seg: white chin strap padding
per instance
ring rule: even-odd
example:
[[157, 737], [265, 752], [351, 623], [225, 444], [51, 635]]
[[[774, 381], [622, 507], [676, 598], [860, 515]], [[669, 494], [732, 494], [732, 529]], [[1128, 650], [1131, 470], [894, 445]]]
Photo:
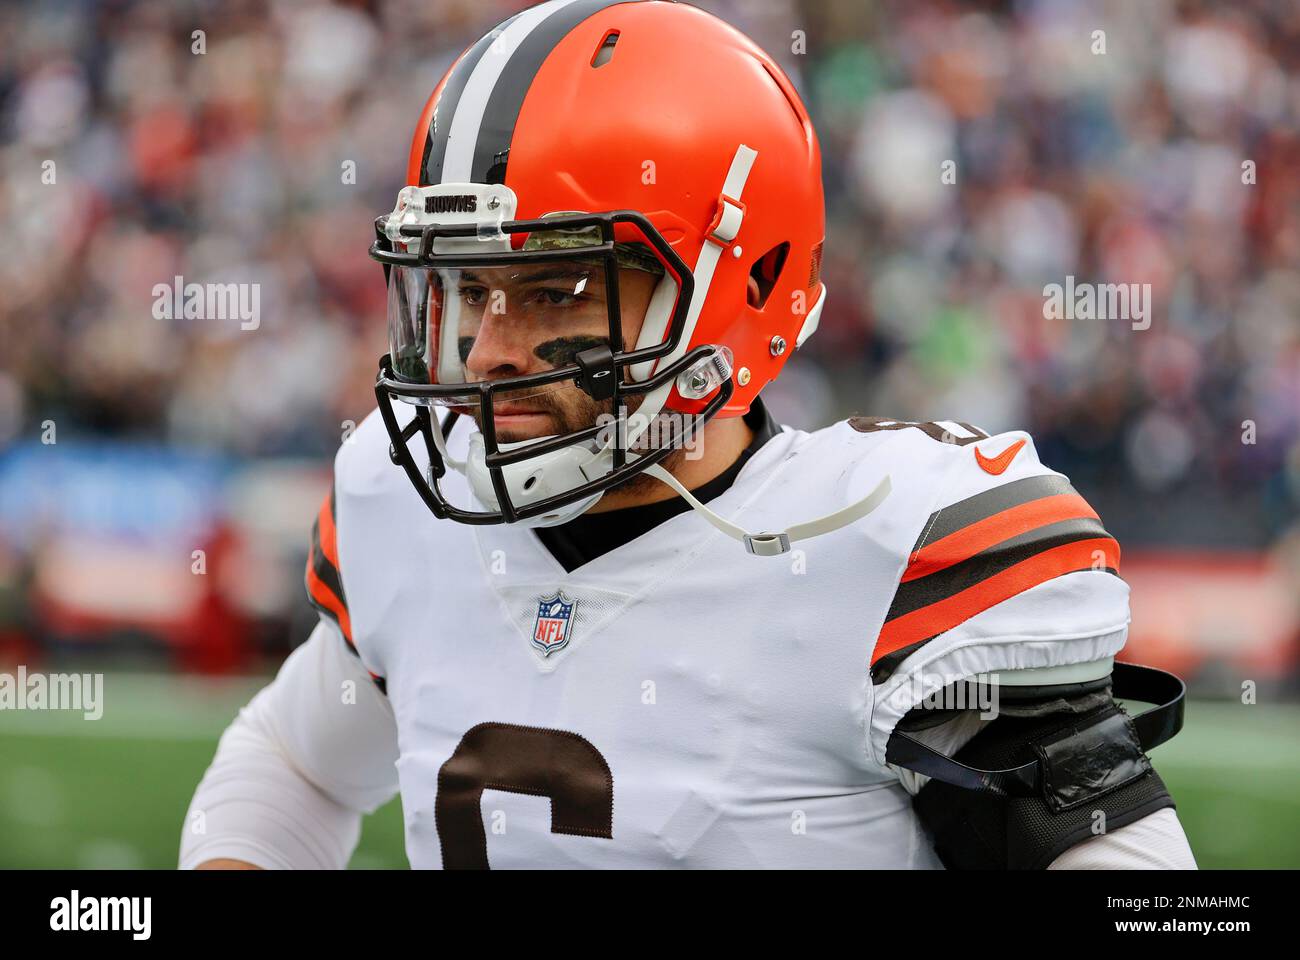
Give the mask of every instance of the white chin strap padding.
[[863, 499], [836, 512], [814, 520], [791, 526], [785, 532], [752, 534], [709, 509], [662, 466], [656, 464], [645, 468], [644, 473], [657, 479], [671, 487], [685, 499], [696, 512], [717, 529], [731, 538], [743, 543], [749, 553], [762, 556], [777, 556], [790, 551], [793, 542], [826, 534], [851, 524], [871, 513], [887, 498], [891, 491], [891, 482], [889, 476], [884, 477], [872, 492]]
[[[598, 469], [600, 456], [580, 446], [575, 445], [540, 455], [502, 468], [503, 477], [515, 508], [529, 506], [553, 496], [571, 491], [606, 471]], [[475, 498], [487, 508], [500, 510], [500, 505], [491, 481], [491, 472], [486, 465], [484, 441], [481, 432], [470, 436], [470, 447], [465, 466], [465, 473]], [[567, 522], [591, 507], [602, 495], [597, 493], [542, 515], [517, 521], [523, 527], [547, 527]], [[499, 449], [506, 451], [521, 444], [502, 443]]]

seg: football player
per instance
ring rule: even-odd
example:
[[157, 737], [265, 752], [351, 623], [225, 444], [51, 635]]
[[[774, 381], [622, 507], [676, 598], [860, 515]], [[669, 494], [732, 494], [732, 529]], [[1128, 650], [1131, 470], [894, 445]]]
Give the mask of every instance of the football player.
[[[378, 408], [341, 449], [313, 534], [305, 582], [320, 625], [230, 726], [198, 791], [180, 852], [182, 867], [343, 868], [364, 816], [400, 791], [412, 867], [1194, 867], [1173, 803], [1144, 751], [1177, 731], [1181, 684], [1114, 664], [1130, 620], [1118, 546], [1068, 480], [1040, 462], [1026, 433], [986, 434], [970, 424], [859, 417], [808, 433], [775, 424], [758, 395], [816, 329], [827, 293], [819, 277], [825, 221], [818, 140], [800, 97], [775, 62], [738, 31], [694, 7], [654, 0], [551, 0], [509, 18], [461, 54], [434, 90], [417, 125], [404, 186], [370, 249], [387, 276], [389, 349], [377, 377]], [[1161, 708], [1133, 719], [1114, 695], [1159, 701]]]

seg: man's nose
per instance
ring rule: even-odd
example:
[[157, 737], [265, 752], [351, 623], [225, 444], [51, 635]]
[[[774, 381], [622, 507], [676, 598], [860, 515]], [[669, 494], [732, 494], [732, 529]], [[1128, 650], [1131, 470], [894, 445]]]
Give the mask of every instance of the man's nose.
[[526, 335], [518, 323], [512, 323], [508, 312], [494, 312], [489, 306], [484, 309], [479, 326], [465, 364], [472, 379], [480, 380], [497, 379], [528, 373], [536, 361]]

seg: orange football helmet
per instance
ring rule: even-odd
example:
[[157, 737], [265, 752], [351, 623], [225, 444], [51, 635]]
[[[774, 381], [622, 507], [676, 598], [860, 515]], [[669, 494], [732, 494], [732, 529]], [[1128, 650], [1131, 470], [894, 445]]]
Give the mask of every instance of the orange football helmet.
[[[592, 506], [605, 490], [658, 462], [712, 417], [740, 416], [816, 328], [826, 291], [820, 280], [824, 211], [819, 144], [805, 107], [781, 68], [741, 32], [697, 8], [659, 0], [550, 0], [504, 21], [459, 56], [433, 91], [417, 125], [404, 186], [393, 212], [378, 219], [371, 255], [385, 266], [389, 287], [390, 353], [382, 359], [376, 390], [394, 455], [434, 514], [468, 523], [562, 523]], [[515, 442], [503, 426], [546, 406], [547, 392], [574, 384], [609, 418], [562, 433]], [[649, 295], [632, 342], [620, 302], [621, 281], [635, 271]], [[493, 323], [510, 323], [510, 334], [538, 341], [518, 358], [490, 352]], [[479, 422], [465, 461], [448, 457], [446, 440], [459, 415]], [[453, 505], [439, 486], [448, 466], [466, 473], [477, 504]], [[681, 413], [682, 428], [654, 445], [643, 441], [652, 420]], [[409, 444], [421, 433], [429, 462], [422, 470]], [[413, 419], [400, 424], [393, 399], [415, 405]], [[451, 408], [439, 422], [429, 405]]]

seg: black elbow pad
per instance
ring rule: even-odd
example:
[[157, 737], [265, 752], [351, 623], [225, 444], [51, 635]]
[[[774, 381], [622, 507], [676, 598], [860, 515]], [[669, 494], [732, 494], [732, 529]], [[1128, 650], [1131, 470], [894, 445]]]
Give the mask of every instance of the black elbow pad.
[[951, 869], [1043, 869], [1068, 848], [1096, 835], [1124, 826], [1174, 803], [1163, 782], [1151, 766], [1144, 750], [1169, 738], [1182, 726], [1182, 683], [1169, 675], [1118, 664], [1114, 673], [1130, 682], [1118, 695], [1160, 701], [1178, 691], [1170, 702], [1132, 719], [1112, 698], [1109, 680], [1067, 691], [1043, 689], [1034, 696], [1000, 702], [999, 715], [951, 758], [943, 757], [911, 738], [908, 732], [926, 724], [926, 711], [913, 711], [900, 725], [890, 743], [891, 760], [933, 777], [912, 801], [931, 835], [940, 860]]

